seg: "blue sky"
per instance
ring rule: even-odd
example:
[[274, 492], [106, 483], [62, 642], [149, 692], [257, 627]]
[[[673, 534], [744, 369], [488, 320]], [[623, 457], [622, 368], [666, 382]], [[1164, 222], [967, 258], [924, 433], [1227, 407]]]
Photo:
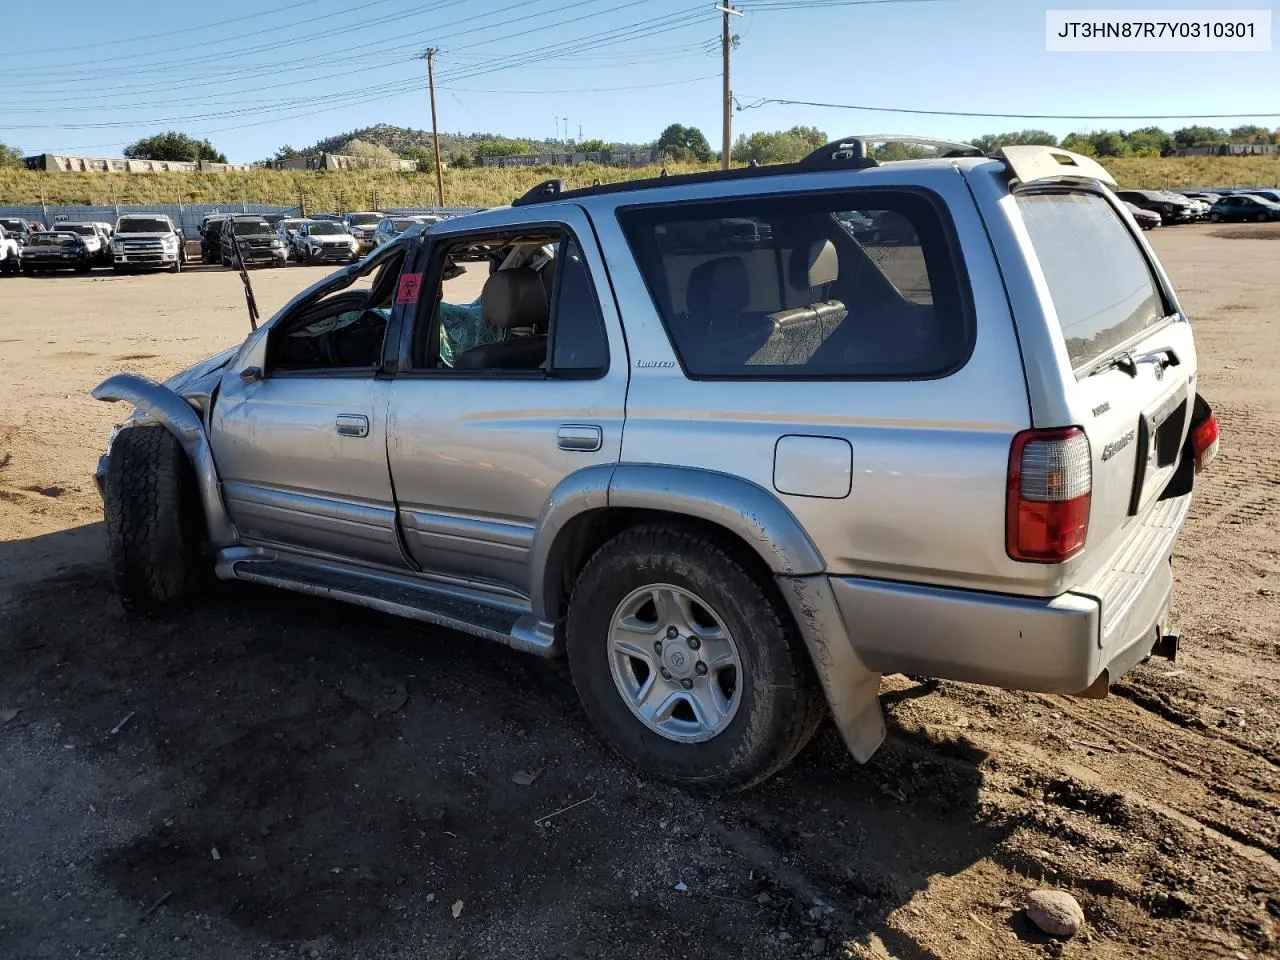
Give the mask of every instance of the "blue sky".
[[[263, 159], [285, 142], [301, 147], [320, 138], [380, 122], [430, 128], [422, 48], [436, 45], [440, 129], [548, 138], [569, 119], [569, 136], [644, 143], [673, 121], [700, 126], [715, 147], [720, 138], [719, 17], [709, 0], [291, 0], [220, 0], [215, 4], [66, 0], [60, 3], [6, 2], [0, 63], [0, 140], [31, 153], [53, 151], [114, 155], [137, 137], [173, 127], [209, 139], [235, 162]], [[1044, 51], [1045, 7], [1069, 7], [1061, 0], [934, 0], [930, 2], [777, 7], [778, 0], [736, 0], [747, 15], [733, 20], [742, 41], [733, 56], [733, 90], [744, 106], [764, 97], [903, 108], [1018, 114], [1179, 114], [1193, 119], [1150, 121], [1172, 130], [1212, 115], [1274, 112], [1269, 118], [1203, 121], [1225, 127], [1247, 122], [1280, 127], [1280, 53], [1081, 54]], [[1062, 134], [1076, 130], [1145, 126], [1149, 121], [997, 119], [920, 116], [770, 104], [734, 113], [735, 133], [812, 124], [834, 136], [865, 132], [906, 132], [956, 138], [1033, 126]], [[1075, 6], [1111, 9], [1272, 9], [1276, 2], [1086, 2]]]

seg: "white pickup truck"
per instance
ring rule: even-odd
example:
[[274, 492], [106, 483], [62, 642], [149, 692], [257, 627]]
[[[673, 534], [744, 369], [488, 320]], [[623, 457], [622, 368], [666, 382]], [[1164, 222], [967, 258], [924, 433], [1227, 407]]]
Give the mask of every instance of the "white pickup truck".
[[112, 242], [113, 268], [116, 272], [161, 268], [177, 274], [185, 261], [184, 236], [168, 216], [161, 214], [132, 214], [120, 217], [116, 223]]
[[2, 225], [0, 225], [0, 274], [17, 274], [19, 270], [20, 246], [16, 238], [10, 236]]

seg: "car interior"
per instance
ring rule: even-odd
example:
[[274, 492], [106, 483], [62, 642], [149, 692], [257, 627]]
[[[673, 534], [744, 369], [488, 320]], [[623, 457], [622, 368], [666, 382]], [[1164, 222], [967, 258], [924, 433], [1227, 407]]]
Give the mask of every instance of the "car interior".
[[[266, 365], [267, 373], [325, 370], [372, 371], [378, 367], [403, 258], [402, 253], [370, 264], [367, 269], [354, 274], [349, 285], [310, 304], [302, 303], [294, 314], [283, 319], [269, 334]], [[365, 279], [370, 281], [367, 288], [352, 289]]]
[[[537, 371], [546, 369], [550, 313], [560, 240], [558, 231], [464, 241], [449, 248], [443, 255], [442, 281], [419, 318], [420, 336], [415, 337], [415, 367], [467, 371]], [[461, 284], [450, 284], [465, 274], [468, 262], [490, 271], [477, 300], [461, 294]]]
[[[699, 375], [749, 375], [775, 372], [782, 375], [920, 375], [943, 368], [956, 353], [956, 340], [964, 331], [957, 321], [955, 281], [928, 269], [933, 249], [946, 256], [945, 239], [935, 214], [928, 210], [864, 211], [861, 218], [823, 208], [795, 211], [794, 207], [752, 217], [760, 223], [755, 231], [744, 231], [733, 217], [735, 242], [725, 242], [726, 231], [707, 221], [680, 223], [676, 230], [654, 231], [655, 223], [628, 233], [643, 251], [641, 261], [657, 266], [661, 279], [650, 276], [651, 286], [668, 321], [687, 369]], [[858, 234], [851, 222], [885, 223], [891, 213], [894, 230], [871, 243], [868, 234]], [[660, 239], [672, 235], [708, 238], [694, 251], [684, 242], [677, 251]]]

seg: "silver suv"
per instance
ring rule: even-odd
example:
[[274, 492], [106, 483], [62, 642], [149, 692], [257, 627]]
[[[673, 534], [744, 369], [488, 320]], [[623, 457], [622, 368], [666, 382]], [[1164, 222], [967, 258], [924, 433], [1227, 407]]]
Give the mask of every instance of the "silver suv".
[[906, 138], [849, 138], [796, 163], [567, 190], [552, 180], [511, 205], [408, 232], [299, 295], [241, 344], [159, 385], [129, 373], [106, 380], [94, 396], [137, 406], [99, 466], [115, 582], [126, 609], [155, 612], [191, 596], [204, 571], [358, 604], [459, 630], [546, 657], [565, 652], [586, 712], [617, 751], [651, 776], [728, 789], [757, 783], [792, 760], [829, 710], [854, 757], [867, 760], [884, 738], [878, 680], [891, 671], [1096, 698], [1141, 658], [1177, 648], [1169, 623], [1172, 544], [1188, 510], [1194, 476], [1216, 452], [1216, 424], [1197, 389], [1193, 332], [1158, 261], [1095, 161], [1050, 147], [1010, 147], [991, 158], [966, 145], [909, 139], [929, 159], [877, 163], [872, 143]]

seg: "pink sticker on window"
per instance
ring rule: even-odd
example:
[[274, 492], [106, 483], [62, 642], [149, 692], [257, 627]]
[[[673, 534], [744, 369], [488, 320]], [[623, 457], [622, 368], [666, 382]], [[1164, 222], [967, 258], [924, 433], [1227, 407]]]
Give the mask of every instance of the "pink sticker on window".
[[414, 304], [418, 301], [422, 284], [422, 273], [417, 273], [402, 274], [400, 278], [395, 301], [397, 305], [408, 304]]

